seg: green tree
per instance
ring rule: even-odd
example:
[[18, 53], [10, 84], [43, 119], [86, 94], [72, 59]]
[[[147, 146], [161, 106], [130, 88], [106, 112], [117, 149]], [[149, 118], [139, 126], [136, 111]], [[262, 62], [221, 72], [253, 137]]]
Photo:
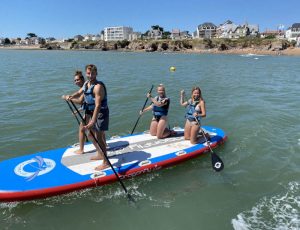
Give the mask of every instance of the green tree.
[[275, 39], [277, 37], [274, 35], [268, 35], [264, 38], [267, 39]]
[[164, 31], [163, 27], [160, 27], [159, 25], [155, 25], [150, 27], [154, 30], [158, 30], [162, 32]]
[[7, 44], [11, 44], [11, 42], [9, 38], [5, 38], [4, 40], [4, 44], [9, 45]]
[[169, 31], [166, 31], [162, 33], [162, 39], [169, 39], [171, 34]]
[[123, 41], [118, 41], [117, 44], [119, 46], [122, 48], [124, 48], [130, 44], [131, 43], [127, 40], [121, 40]]
[[36, 37], [38, 36], [34, 33], [27, 33], [27, 35], [29, 38]]

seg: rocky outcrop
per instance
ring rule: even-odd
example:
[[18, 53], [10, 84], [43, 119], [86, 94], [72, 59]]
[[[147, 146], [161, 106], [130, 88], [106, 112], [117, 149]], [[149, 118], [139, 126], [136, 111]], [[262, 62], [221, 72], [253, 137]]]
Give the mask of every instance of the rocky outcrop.
[[154, 42], [152, 43], [146, 44], [145, 49], [146, 52], [153, 52], [158, 50], [158, 44]]
[[291, 45], [288, 41], [284, 40], [252, 38], [243, 38], [239, 39], [200, 39], [178, 40], [139, 40], [128, 42], [127, 40], [114, 42], [99, 41], [81, 42], [75, 41], [67, 43], [60, 43], [54, 44], [52, 43], [41, 46], [41, 48], [48, 49], [89, 49], [105, 51], [117, 50], [124, 51], [133, 51], [156, 52], [206, 52], [210, 52], [215, 50], [219, 52], [235, 50], [242, 49], [248, 49], [248, 48], [260, 51], [281, 51], [291, 46]]
[[222, 43], [218, 46], [218, 50], [221, 51], [228, 50], [229, 48], [226, 44]]
[[60, 45], [56, 43], [47, 43], [40, 46], [41, 49], [53, 50], [57, 50], [62, 49]]

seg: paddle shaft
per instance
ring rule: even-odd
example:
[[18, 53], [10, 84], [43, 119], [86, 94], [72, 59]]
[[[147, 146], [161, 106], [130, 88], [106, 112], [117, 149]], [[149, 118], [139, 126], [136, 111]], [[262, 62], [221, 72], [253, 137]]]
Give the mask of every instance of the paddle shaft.
[[195, 118], [195, 119], [199, 127], [201, 132], [205, 139], [205, 143], [206, 142], [208, 147], [209, 147], [211, 155], [212, 165], [213, 169], [218, 172], [222, 170], [224, 168], [224, 164], [220, 157], [214, 152], [213, 151], [209, 142], [207, 139], [203, 130], [201, 127], [201, 125], [196, 117]]
[[[80, 122], [78, 118], [73, 110], [71, 106], [67, 100], [65, 100], [68, 105], [68, 106], [70, 109], [72, 113], [75, 117], [77, 121], [78, 125], [80, 125]], [[86, 142], [87, 140], [88, 142], [88, 139], [86, 135], [87, 134], [84, 134]]]
[[[135, 124], [133, 129], [132, 130], [131, 135], [132, 135], [141, 117], [141, 114], [140, 114]], [[143, 112], [144, 109], [147, 103], [149, 98], [147, 97], [141, 111]], [[152, 85], [151, 88], [148, 93], [151, 94], [151, 93], [153, 89], [154, 85]]]
[[75, 114], [71, 106], [67, 100], [65, 100], [68, 105], [68, 106], [72, 113], [75, 117], [77, 121], [78, 125], [80, 125], [80, 122], [78, 118]]
[[[90, 131], [90, 133], [92, 137], [98, 145], [101, 150], [102, 151], [104, 156], [106, 160], [110, 166], [115, 175], [122, 187], [125, 192], [126, 193], [129, 200], [134, 202], [134, 200], [128, 192], [128, 191], [124, 184], [118, 175], [113, 166], [110, 162], [107, 156], [104, 152], [95, 136], [94, 136], [93, 132]], [[74, 108], [78, 113], [81, 119], [83, 124], [85, 124], [85, 121], [81, 114], [79, 112], [77, 108], [71, 99], [70, 101]]]

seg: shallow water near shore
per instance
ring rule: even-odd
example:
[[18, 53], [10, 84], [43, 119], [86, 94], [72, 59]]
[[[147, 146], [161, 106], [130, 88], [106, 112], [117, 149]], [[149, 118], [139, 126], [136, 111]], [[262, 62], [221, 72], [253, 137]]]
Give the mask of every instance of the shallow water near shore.
[[[2, 229], [129, 229], [175, 229], [300, 229], [300, 92], [300, 57], [277, 56], [188, 54], [162, 53], [149, 53], [41, 51], [0, 50], [0, 68], [1, 72], [0, 99], [1, 118], [0, 123], [0, 161], [36, 152], [67, 146], [77, 142], [77, 124], [65, 102], [60, 99], [61, 95], [70, 93], [78, 89], [73, 85], [73, 74], [76, 69], [84, 69], [85, 64], [92, 63], [97, 65], [100, 71], [98, 78], [106, 83], [108, 89], [111, 120], [108, 136], [123, 135], [130, 133], [144, 103], [146, 93], [152, 85], [163, 83], [171, 100], [169, 120], [170, 126], [184, 126], [184, 110], [179, 104], [179, 91], [184, 88], [188, 96], [192, 86], [197, 85], [201, 87], [207, 110], [207, 118], [203, 119], [203, 124], [222, 128], [228, 136], [228, 142], [214, 150], [224, 160], [225, 168], [220, 174], [213, 171], [209, 154], [173, 167], [124, 181], [130, 193], [136, 200], [136, 206], [130, 205], [118, 183], [99, 188], [88, 189], [41, 200], [0, 204], [0, 224]], [[150, 112], [142, 117], [136, 131], [148, 130], [151, 117]], [[175, 72], [168, 71], [171, 66], [177, 67]]]

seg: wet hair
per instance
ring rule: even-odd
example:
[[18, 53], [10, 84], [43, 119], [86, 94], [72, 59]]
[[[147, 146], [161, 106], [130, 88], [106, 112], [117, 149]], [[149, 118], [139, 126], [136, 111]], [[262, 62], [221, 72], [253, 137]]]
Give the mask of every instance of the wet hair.
[[80, 79], [80, 80], [84, 82], [85, 81], [84, 77], [82, 73], [82, 71], [78, 70], [76, 70], [74, 76], [78, 76]]
[[89, 70], [88, 69], [92, 72], [95, 72], [97, 75], [97, 67], [93, 64], [88, 64], [87, 66], [86, 64], [85, 70]]

